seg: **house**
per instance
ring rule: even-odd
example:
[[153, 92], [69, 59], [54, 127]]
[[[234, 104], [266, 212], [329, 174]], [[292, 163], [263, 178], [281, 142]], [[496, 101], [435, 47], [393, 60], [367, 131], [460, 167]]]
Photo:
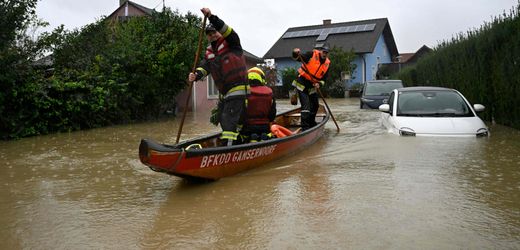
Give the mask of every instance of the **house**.
[[404, 68], [410, 66], [415, 65], [419, 59], [433, 51], [432, 49], [425, 45], [424, 45], [414, 53], [403, 53], [397, 56], [397, 61], [389, 63], [382, 64], [377, 74], [377, 79], [388, 79], [392, 75], [398, 72]]
[[298, 67], [301, 65], [291, 58], [292, 48], [299, 48], [303, 51], [308, 51], [313, 49], [316, 45], [326, 43], [331, 47], [339, 47], [346, 51], [352, 51], [357, 55], [352, 63], [356, 65], [353, 72], [346, 72], [350, 74], [350, 79], [344, 81], [346, 89], [357, 83], [361, 84], [369, 80], [375, 80], [379, 65], [392, 62], [399, 55], [395, 41], [387, 18], [374, 19], [348, 22], [334, 23], [329, 19], [325, 19], [321, 25], [294, 27], [289, 28], [267, 52], [264, 56], [264, 59], [274, 59], [279, 73], [286, 67]]
[[155, 10], [151, 9], [148, 8], [131, 1], [125, 0], [120, 0], [119, 3], [119, 7], [108, 16], [107, 19], [113, 21], [123, 21], [131, 17], [136, 16], [148, 16], [152, 15]]
[[[208, 111], [215, 107], [218, 100], [218, 91], [210, 74], [208, 77], [202, 79], [194, 83], [190, 98], [189, 106], [188, 110], [195, 111], [205, 110]], [[245, 54], [247, 68], [255, 67], [258, 64], [263, 63], [262, 59], [245, 50], [244, 51], [244, 56]], [[177, 107], [177, 111], [183, 111], [186, 104], [186, 98], [188, 98], [188, 90], [186, 87], [176, 98]]]
[[425, 55], [433, 51], [432, 49], [425, 45], [424, 45], [414, 53], [409, 58], [405, 58], [405, 60], [402, 60], [402, 63], [406, 65], [405, 66], [416, 64], [419, 59]]

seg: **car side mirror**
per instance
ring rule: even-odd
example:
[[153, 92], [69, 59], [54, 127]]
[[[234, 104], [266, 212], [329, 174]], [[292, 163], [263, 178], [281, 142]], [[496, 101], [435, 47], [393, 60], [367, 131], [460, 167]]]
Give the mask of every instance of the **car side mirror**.
[[485, 106], [480, 104], [475, 104], [473, 105], [475, 112], [481, 112], [485, 110]]
[[389, 113], [390, 109], [390, 108], [389, 104], [383, 104], [379, 106], [379, 110], [382, 112]]

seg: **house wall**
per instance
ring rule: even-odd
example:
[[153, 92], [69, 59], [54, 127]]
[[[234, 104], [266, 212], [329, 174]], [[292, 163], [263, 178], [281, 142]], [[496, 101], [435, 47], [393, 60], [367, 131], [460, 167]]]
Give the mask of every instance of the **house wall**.
[[[387, 46], [383, 36], [381, 35], [378, 40], [374, 49], [373, 53], [359, 54], [356, 56], [353, 62], [356, 66], [356, 68], [352, 74], [351, 79], [346, 82], [346, 88], [349, 89], [355, 84], [361, 84], [365, 81], [376, 80], [376, 74], [380, 64], [388, 63], [392, 63], [391, 54]], [[365, 73], [365, 77], [363, 77], [363, 73]], [[366, 67], [363, 66], [366, 65]]]
[[[194, 83], [188, 108], [188, 111], [193, 111], [195, 112], [201, 110], [210, 110], [214, 108], [218, 102], [218, 98], [208, 96], [208, 77]], [[186, 88], [177, 95], [175, 99], [177, 104], [177, 112], [182, 112], [186, 103], [186, 99], [188, 96], [188, 89]]]
[[126, 3], [124, 5], [119, 8], [116, 12], [112, 13], [113, 14], [109, 17], [113, 20], [117, 19], [117, 17], [122, 16], [142, 16], [147, 14], [143, 12], [143, 11], [130, 4]]
[[[392, 63], [390, 52], [388, 48], [384, 39], [383, 35], [381, 35], [378, 40], [375, 47], [373, 53], [359, 54], [354, 58], [353, 62], [356, 66], [356, 69], [352, 72], [351, 79], [345, 81], [345, 86], [348, 90], [355, 84], [361, 84], [365, 81], [372, 80], [376, 80], [376, 74], [380, 64], [388, 63]], [[282, 85], [281, 78], [281, 73], [284, 69], [289, 67], [298, 68], [300, 65], [300, 63], [289, 58], [279, 58], [275, 60], [276, 67], [279, 73], [278, 76], [278, 81], [277, 85]], [[365, 73], [365, 78], [363, 77], [363, 73]]]
[[208, 94], [208, 82], [209, 77], [206, 77], [204, 80], [200, 81], [196, 84], [195, 95], [195, 107], [196, 105], [195, 111], [207, 110], [211, 110], [212, 109], [216, 106], [218, 101], [218, 97], [209, 97]]

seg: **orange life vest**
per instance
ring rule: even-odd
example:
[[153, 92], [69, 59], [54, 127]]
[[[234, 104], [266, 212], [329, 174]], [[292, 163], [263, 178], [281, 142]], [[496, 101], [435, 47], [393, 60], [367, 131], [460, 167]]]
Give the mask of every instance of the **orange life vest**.
[[228, 90], [235, 86], [243, 84], [247, 81], [247, 71], [245, 59], [243, 52], [240, 56], [237, 52], [230, 50], [228, 42], [222, 37], [216, 43], [217, 51], [214, 51], [211, 44], [206, 48], [205, 59], [209, 61], [209, 70], [220, 93], [224, 94], [228, 92]]
[[299, 74], [309, 81], [314, 82], [321, 80], [327, 71], [329, 67], [330, 63], [330, 61], [327, 57], [323, 65], [320, 61], [320, 51], [318, 50], [313, 50], [313, 54], [311, 59], [306, 63], [302, 62], [303, 64], [298, 70]]
[[248, 101], [247, 110], [247, 117], [246, 124], [251, 125], [264, 125], [270, 123], [269, 115], [271, 108], [273, 97], [272, 99], [273, 94], [271, 88], [264, 86], [251, 86], [251, 94], [247, 97]]
[[278, 138], [282, 138], [294, 134], [292, 131], [280, 125], [274, 124], [272, 125], [271, 126], [271, 132]]

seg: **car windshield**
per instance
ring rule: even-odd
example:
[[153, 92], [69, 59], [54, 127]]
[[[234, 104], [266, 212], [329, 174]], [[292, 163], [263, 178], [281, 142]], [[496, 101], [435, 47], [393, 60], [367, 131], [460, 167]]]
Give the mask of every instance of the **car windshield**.
[[390, 92], [395, 89], [403, 87], [403, 86], [401, 82], [368, 82], [364, 92], [365, 92], [364, 95], [389, 95]]
[[474, 116], [464, 99], [457, 92], [451, 91], [436, 90], [434, 91], [429, 90], [427, 91], [407, 91], [399, 92], [399, 95], [397, 107], [397, 116], [409, 116], [432, 117], [469, 117]]

